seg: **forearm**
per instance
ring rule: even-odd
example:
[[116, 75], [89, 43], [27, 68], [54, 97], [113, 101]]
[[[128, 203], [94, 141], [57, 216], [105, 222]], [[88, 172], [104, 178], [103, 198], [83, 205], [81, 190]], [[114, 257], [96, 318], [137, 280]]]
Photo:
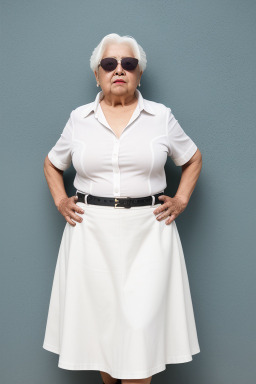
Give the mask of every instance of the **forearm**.
[[202, 165], [202, 156], [200, 155], [201, 156], [196, 156], [194, 160], [182, 166], [182, 173], [180, 183], [176, 193], [175, 196], [182, 198], [187, 205], [189, 201], [195, 187], [201, 171]]
[[44, 171], [45, 177], [47, 181], [48, 186], [56, 206], [57, 208], [61, 199], [65, 198], [63, 197], [68, 197], [66, 192], [65, 189], [63, 178], [63, 171], [59, 170], [53, 166], [47, 156], [44, 163]]

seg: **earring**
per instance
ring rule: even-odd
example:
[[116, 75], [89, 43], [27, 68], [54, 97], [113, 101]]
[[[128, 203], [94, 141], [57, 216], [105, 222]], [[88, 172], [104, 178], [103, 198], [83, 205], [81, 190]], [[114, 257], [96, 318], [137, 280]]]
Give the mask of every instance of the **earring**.
[[97, 83], [97, 87], [99, 87], [99, 83]]
[[141, 86], [140, 82], [138, 85], [139, 86]]

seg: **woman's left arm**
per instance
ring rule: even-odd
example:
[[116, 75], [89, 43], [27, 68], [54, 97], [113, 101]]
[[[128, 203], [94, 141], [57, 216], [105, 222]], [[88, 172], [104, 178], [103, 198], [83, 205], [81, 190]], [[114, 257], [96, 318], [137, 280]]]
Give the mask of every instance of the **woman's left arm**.
[[175, 197], [180, 197], [184, 202], [187, 205], [189, 201], [195, 187], [201, 171], [202, 165], [202, 155], [198, 148], [197, 150], [190, 160], [182, 166], [182, 173], [179, 186], [175, 195]]
[[178, 215], [184, 211], [189, 201], [195, 187], [201, 171], [202, 165], [202, 155], [198, 148], [197, 150], [190, 160], [182, 166], [182, 173], [180, 181], [179, 186], [175, 195], [173, 198], [165, 195], [160, 195], [159, 199], [165, 202], [154, 211], [155, 214], [163, 213], [155, 218], [158, 220], [166, 219], [167, 217], [166, 224], [169, 224], [178, 217]]

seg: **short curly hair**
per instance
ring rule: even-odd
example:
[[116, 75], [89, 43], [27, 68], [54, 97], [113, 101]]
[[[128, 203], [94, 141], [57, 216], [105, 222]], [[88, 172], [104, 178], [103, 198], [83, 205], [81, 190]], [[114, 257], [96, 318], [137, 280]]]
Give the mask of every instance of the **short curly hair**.
[[146, 58], [146, 54], [144, 50], [143, 49], [132, 36], [124, 35], [126, 36], [119, 36], [121, 35], [115, 33], [111, 33], [102, 38], [100, 42], [93, 51], [92, 54], [90, 58], [90, 66], [93, 72], [96, 71], [98, 74], [98, 64], [101, 59], [104, 52], [105, 48], [108, 44], [115, 43], [126, 43], [130, 44], [131, 47], [135, 57], [139, 60], [138, 64], [141, 71], [144, 71], [146, 68], [147, 59]]

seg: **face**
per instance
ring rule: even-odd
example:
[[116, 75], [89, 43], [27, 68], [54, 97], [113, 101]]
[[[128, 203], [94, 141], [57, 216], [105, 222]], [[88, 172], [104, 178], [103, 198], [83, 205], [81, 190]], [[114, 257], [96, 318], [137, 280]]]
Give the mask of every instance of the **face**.
[[[128, 71], [123, 69], [119, 62], [116, 69], [110, 72], [105, 71], [100, 65], [98, 68], [98, 74], [95, 70], [95, 73], [96, 80], [99, 84], [104, 94], [120, 96], [132, 95], [140, 82], [140, 79], [143, 72], [139, 70], [139, 65], [132, 71]], [[127, 44], [122, 43], [118, 44], [115, 43], [107, 46], [102, 56], [102, 59], [108, 57], [114, 57], [118, 60], [124, 57], [135, 57], [130, 46]], [[124, 83], [113, 83], [118, 78], [122, 78], [124, 81]]]

